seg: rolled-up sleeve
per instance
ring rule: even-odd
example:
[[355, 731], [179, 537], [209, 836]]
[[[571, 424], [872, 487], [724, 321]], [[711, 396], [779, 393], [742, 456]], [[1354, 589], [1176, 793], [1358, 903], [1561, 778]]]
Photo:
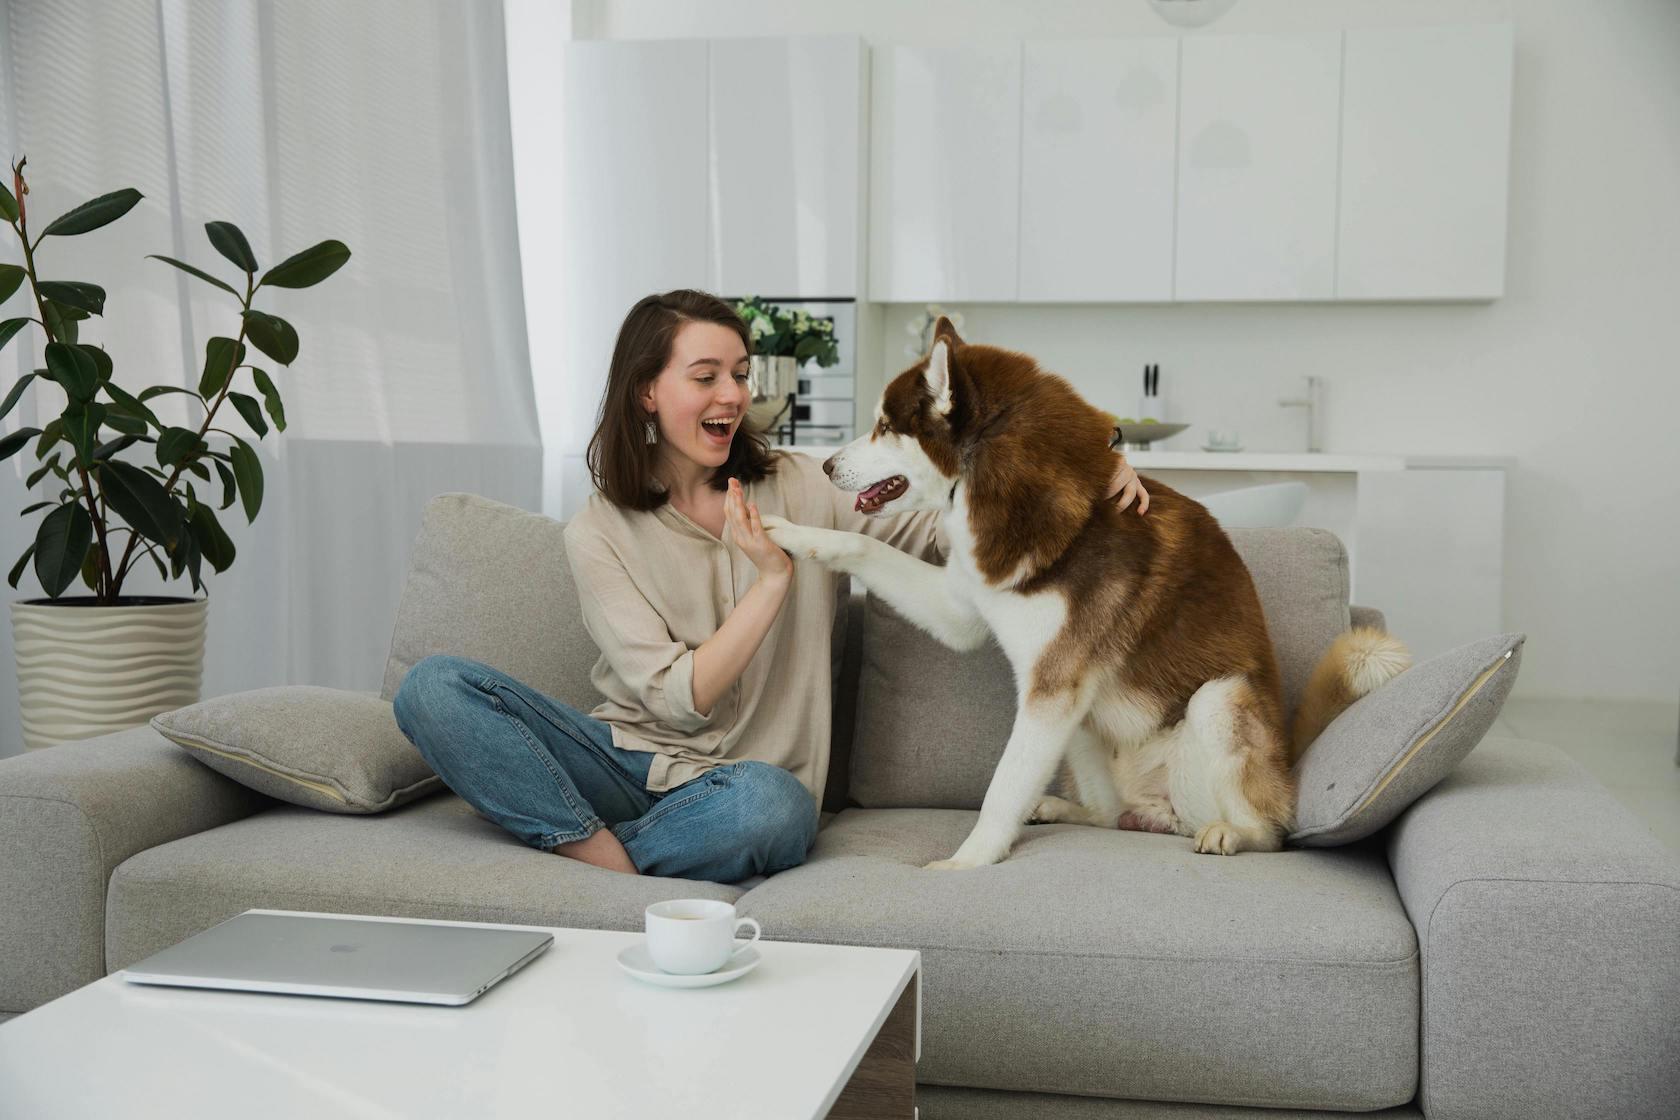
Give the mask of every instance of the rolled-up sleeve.
[[607, 544], [586, 534], [566, 533], [567, 555], [578, 593], [584, 626], [621, 682], [656, 719], [679, 731], [692, 732], [709, 724], [711, 717], [696, 711], [693, 695], [694, 650], [672, 637], [665, 622], [634, 583], [620, 560]]

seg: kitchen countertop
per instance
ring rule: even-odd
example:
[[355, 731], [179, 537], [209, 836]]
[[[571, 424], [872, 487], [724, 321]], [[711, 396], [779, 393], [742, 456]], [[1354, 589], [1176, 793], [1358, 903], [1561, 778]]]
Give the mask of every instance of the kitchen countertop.
[[[1404, 454], [1277, 452], [1128, 451], [1125, 458], [1139, 471], [1187, 470], [1258, 471], [1289, 473], [1353, 473], [1376, 471], [1466, 469], [1505, 469], [1515, 465], [1511, 457], [1466, 455], [1410, 455]], [[825, 457], [839, 449], [835, 445], [784, 445], [775, 448]]]

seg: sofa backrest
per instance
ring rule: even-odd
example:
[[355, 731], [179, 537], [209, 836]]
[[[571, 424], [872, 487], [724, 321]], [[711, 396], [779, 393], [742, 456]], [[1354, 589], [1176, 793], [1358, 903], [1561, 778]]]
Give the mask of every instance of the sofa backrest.
[[[863, 807], [978, 808], [1009, 735], [1016, 711], [1016, 688], [1010, 664], [994, 641], [967, 655], [950, 650], [901, 618], [880, 600], [870, 596], [863, 605], [856, 685], [856, 715], [850, 743], [849, 798]], [[1292, 715], [1318, 656], [1350, 625], [1348, 555], [1339, 539], [1327, 530], [1306, 528], [1228, 529], [1230, 538], [1254, 579], [1282, 676], [1286, 709]]]
[[[845, 804], [977, 808], [1014, 717], [1014, 684], [1007, 662], [994, 643], [968, 655], [950, 651], [904, 621], [877, 600], [859, 596], [850, 610], [839, 609], [830, 639], [837, 676], [827, 808]], [[411, 666], [432, 653], [448, 653], [484, 662], [585, 713], [602, 701], [589, 678], [600, 652], [585, 630], [565, 550], [562, 522], [475, 495], [449, 492], [433, 499], [426, 508], [397, 612], [381, 695], [391, 699]], [[1316, 529], [1233, 529], [1229, 534], [1255, 580], [1283, 675], [1286, 703], [1291, 713], [1317, 656], [1349, 623], [1347, 556], [1335, 535]]]

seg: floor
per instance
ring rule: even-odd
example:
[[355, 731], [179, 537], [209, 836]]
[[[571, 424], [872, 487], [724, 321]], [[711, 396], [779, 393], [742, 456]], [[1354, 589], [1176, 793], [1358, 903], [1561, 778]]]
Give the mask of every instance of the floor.
[[1492, 732], [1545, 742], [1561, 747], [1606, 786], [1669, 848], [1680, 856], [1680, 767], [1676, 766], [1677, 724], [1680, 720], [1680, 705], [1657, 702], [1523, 698], [1508, 698]]

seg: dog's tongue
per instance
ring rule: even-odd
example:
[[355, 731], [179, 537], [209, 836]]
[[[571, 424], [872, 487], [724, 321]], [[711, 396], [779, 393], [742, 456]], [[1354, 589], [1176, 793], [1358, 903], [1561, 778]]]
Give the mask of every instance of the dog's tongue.
[[862, 511], [866, 503], [878, 495], [889, 484], [890, 478], [873, 484], [858, 494], [855, 505], [855, 511]]

